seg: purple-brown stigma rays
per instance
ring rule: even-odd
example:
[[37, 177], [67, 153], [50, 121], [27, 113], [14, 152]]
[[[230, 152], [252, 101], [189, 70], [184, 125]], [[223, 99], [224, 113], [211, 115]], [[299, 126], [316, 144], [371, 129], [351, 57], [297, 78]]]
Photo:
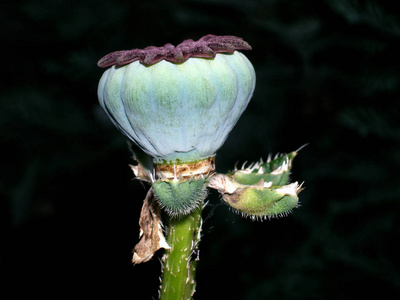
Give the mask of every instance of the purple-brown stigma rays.
[[169, 43], [161, 47], [150, 46], [143, 49], [137, 49], [117, 51], [110, 53], [99, 60], [97, 64], [99, 67], [104, 68], [114, 65], [118, 67], [128, 64], [135, 61], [139, 61], [145, 65], [151, 65], [163, 60], [173, 63], [183, 63], [191, 57], [204, 58], [214, 58], [217, 53], [232, 53], [236, 50], [251, 50], [251, 46], [245, 41], [242, 38], [234, 36], [218, 36], [210, 34], [200, 38], [197, 42], [190, 39], [184, 41], [178, 45], [176, 47]]

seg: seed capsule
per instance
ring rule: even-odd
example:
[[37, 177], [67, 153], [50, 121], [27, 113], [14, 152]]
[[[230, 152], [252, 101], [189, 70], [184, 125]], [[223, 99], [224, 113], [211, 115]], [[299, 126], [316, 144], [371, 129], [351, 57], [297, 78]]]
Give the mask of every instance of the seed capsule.
[[[100, 104], [116, 127], [153, 159], [157, 178], [152, 178], [155, 194], [166, 211], [173, 215], [186, 214], [195, 208], [202, 201], [207, 184], [205, 178], [199, 178], [213, 173], [214, 168], [207, 165], [224, 142], [248, 104], [254, 91], [256, 78], [254, 69], [248, 58], [237, 50], [251, 50], [250, 46], [240, 38], [232, 36], [220, 36], [208, 35], [197, 41], [187, 40], [176, 47], [170, 44], [159, 47], [150, 47], [125, 51], [116, 51], [102, 58], [97, 65], [108, 68], [101, 77], [98, 87], [98, 96]], [[139, 167], [133, 166], [133, 171], [147, 181], [152, 174], [146, 173]], [[179, 169], [171, 179], [173, 169]], [[206, 166], [199, 171], [197, 164]]]

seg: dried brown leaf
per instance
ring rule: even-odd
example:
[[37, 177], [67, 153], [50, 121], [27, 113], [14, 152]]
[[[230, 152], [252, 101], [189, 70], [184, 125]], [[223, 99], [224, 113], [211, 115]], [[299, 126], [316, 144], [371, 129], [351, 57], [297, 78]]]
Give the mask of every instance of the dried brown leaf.
[[132, 263], [135, 264], [146, 262], [150, 260], [153, 256], [155, 252], [162, 248], [169, 249], [162, 231], [162, 224], [160, 216], [160, 210], [158, 204], [154, 199], [153, 195], [153, 191], [154, 190], [150, 189], [147, 194], [143, 204], [139, 221], [140, 231], [139, 237], [141, 238], [138, 244], [133, 249], [133, 254]]

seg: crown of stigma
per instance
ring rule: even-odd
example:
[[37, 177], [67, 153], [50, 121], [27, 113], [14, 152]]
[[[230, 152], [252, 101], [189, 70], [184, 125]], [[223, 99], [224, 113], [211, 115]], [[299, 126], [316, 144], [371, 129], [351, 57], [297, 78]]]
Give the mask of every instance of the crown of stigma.
[[217, 53], [232, 53], [236, 50], [251, 50], [251, 46], [245, 41], [242, 38], [234, 36], [218, 36], [210, 34], [201, 38], [197, 41], [193, 41], [192, 39], [188, 39], [176, 46], [168, 43], [161, 47], [150, 46], [143, 49], [122, 50], [113, 52], [105, 56], [98, 61], [98, 67], [105, 68], [113, 65], [118, 66], [122, 66], [138, 60], [145, 65], [151, 65], [163, 60], [174, 63], [183, 63], [191, 57], [206, 58], [214, 58]]

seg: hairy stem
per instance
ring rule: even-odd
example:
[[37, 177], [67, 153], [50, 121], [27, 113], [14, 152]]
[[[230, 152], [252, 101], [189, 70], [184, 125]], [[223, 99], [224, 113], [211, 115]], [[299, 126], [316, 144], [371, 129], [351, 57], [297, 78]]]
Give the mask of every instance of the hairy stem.
[[200, 240], [200, 236], [202, 220], [201, 218], [202, 206], [188, 215], [183, 217], [170, 218], [167, 228], [167, 243], [171, 248], [166, 250], [162, 260], [163, 262], [162, 279], [160, 293], [160, 300], [183, 299], [191, 299], [195, 291], [195, 279], [196, 263], [198, 259], [198, 244]]

